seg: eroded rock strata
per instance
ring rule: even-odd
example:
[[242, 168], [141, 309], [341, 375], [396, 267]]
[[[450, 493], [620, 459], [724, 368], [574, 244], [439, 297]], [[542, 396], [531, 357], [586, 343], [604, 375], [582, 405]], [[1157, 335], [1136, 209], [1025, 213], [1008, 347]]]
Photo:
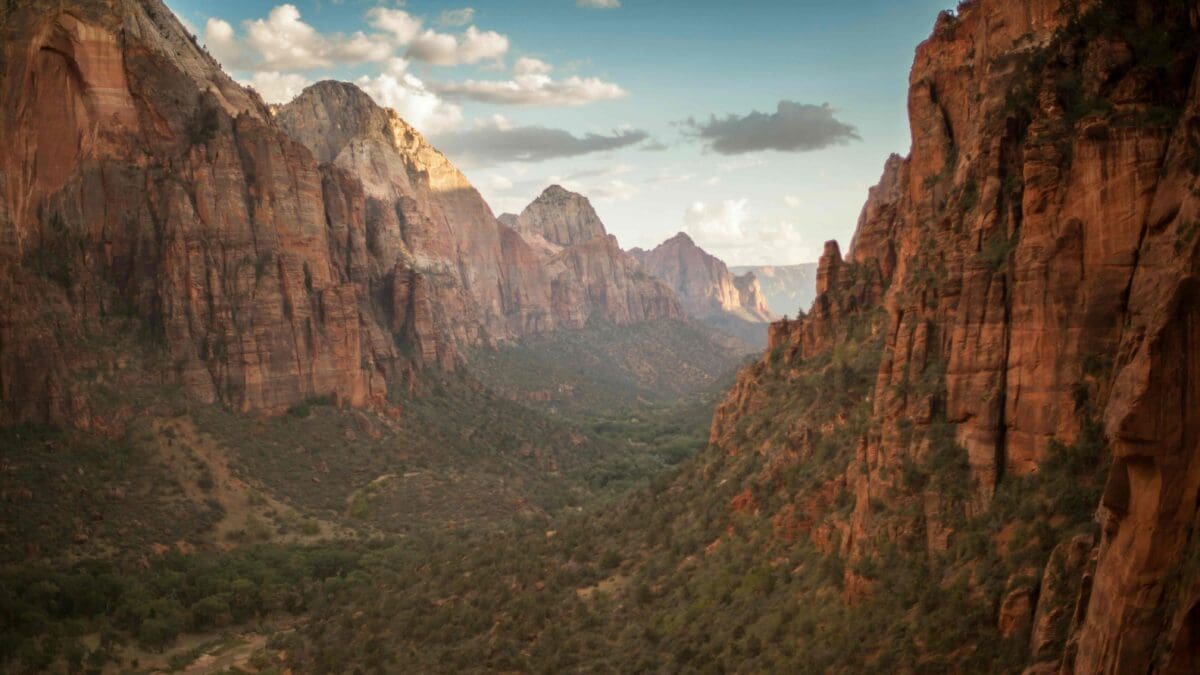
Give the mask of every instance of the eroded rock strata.
[[[976, 0], [940, 17], [932, 35], [917, 51], [910, 80], [911, 152], [891, 159], [868, 198], [847, 256], [830, 244], [821, 259], [815, 304], [806, 319], [772, 325], [771, 350], [762, 363], [744, 371], [713, 422], [713, 441], [730, 453], [757, 452], [785, 464], [812, 452], [810, 438], [849, 428], [854, 439], [847, 469], [825, 488], [849, 493], [849, 512], [823, 507], [813, 491], [796, 495], [781, 523], [803, 512], [802, 529], [818, 546], [847, 560], [843, 600], [853, 604], [882, 591], [868, 561], [905, 546], [949, 565], [941, 582], [949, 585], [964, 536], [984, 536], [973, 561], [994, 558], [1015, 566], [992, 592], [980, 578], [970, 580], [979, 593], [997, 592], [994, 619], [1000, 634], [1029, 634], [1028, 658], [1038, 672], [1191, 672], [1200, 662], [1200, 574], [1196, 528], [1200, 464], [1200, 343], [1196, 278], [1200, 259], [1200, 72], [1197, 68], [1197, 10], [1189, 3]], [[780, 435], [748, 434], [763, 410], [778, 409], [782, 377], [838, 357], [846, 341], [859, 346], [882, 345], [864, 425], [856, 428], [849, 408], [821, 428], [785, 408], [769, 425]], [[1016, 528], [1035, 525], [1054, 551], [1047, 557], [1019, 555], [1007, 539]], [[1013, 499], [1029, 503], [1024, 515], [1007, 516]], [[1089, 501], [1072, 504], [1067, 492]]]
[[321, 83], [275, 112], [229, 78], [158, 0], [6, 3], [0, 10], [1, 49], [0, 134], [8, 147], [0, 160], [0, 389], [3, 419], [91, 425], [97, 417], [86, 374], [108, 360], [90, 345], [120, 331], [141, 331], [171, 364], [153, 376], [182, 383], [200, 401], [222, 401], [242, 410], [278, 412], [309, 397], [331, 395], [342, 403], [361, 406], [382, 397], [391, 383], [418, 366], [458, 366], [466, 348], [560, 328], [578, 328], [593, 318], [619, 323], [683, 315], [671, 290], [643, 276], [609, 238], [562, 241], [540, 248], [497, 219], [462, 174], [408, 125], [349, 84]]

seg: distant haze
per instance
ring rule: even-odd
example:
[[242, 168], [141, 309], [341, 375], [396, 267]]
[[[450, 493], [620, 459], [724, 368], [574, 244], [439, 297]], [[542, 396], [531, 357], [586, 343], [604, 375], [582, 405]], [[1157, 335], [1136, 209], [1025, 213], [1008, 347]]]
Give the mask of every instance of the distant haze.
[[769, 307], [777, 315], [795, 317], [800, 309], [808, 313], [816, 294], [815, 290], [817, 263], [802, 263], [804, 264], [773, 266], [734, 266], [729, 269], [738, 276], [752, 271], [757, 277]]

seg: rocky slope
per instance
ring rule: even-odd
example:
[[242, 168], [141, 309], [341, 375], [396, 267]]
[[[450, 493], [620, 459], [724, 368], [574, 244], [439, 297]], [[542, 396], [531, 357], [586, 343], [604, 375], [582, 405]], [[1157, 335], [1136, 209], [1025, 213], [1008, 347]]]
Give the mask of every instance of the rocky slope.
[[[98, 386], [122, 388], [149, 379], [182, 382], [195, 398], [275, 413], [310, 397], [332, 395], [339, 403], [362, 405], [381, 400], [389, 386], [423, 365], [456, 366], [465, 348], [559, 328], [577, 328], [594, 317], [618, 323], [681, 316], [677, 301], [667, 288], [641, 277], [603, 242], [587, 242], [550, 255], [495, 219], [466, 179], [412, 129], [350, 86], [321, 83], [274, 116], [255, 94], [231, 81], [158, 0], [77, 0], [67, 3], [45, 0], [0, 6], [0, 136], [11, 142], [0, 161], [0, 335], [0, 421], [37, 421], [92, 426], [103, 424], [91, 394]], [[126, 354], [106, 351], [121, 334], [143, 334], [146, 353], [169, 364], [135, 370]]]
[[772, 320], [774, 316], [768, 307], [757, 279], [753, 272], [735, 277], [724, 262], [700, 248], [687, 234], [681, 232], [649, 251], [635, 248], [629, 252], [640, 261], [651, 274], [665, 282], [677, 292], [688, 315], [700, 318], [729, 314], [746, 321], [763, 322]]
[[[847, 256], [829, 244], [820, 262], [814, 310], [803, 320], [773, 324], [769, 356], [743, 373], [714, 420], [712, 441], [731, 455], [761, 457], [761, 489], [773, 493], [771, 478], [846, 464], [810, 487], [781, 495], [772, 523], [846, 562], [842, 598], [849, 604], [880, 601], [898, 586], [895, 565], [927, 568], [945, 593], [963, 583], [999, 636], [1021, 643], [1022, 660], [1039, 672], [1190, 672], [1200, 660], [1200, 573], [1196, 502], [1200, 485], [1200, 335], [1195, 294], [1200, 252], [1200, 72], [1197, 68], [1197, 11], [1190, 3], [975, 0], [939, 17], [932, 37], [918, 48], [910, 80], [911, 153], [887, 160], [880, 184], [872, 189]], [[839, 411], [783, 403], [797, 394], [788, 386], [843, 358], [848, 348], [879, 351], [865, 410], [850, 402]], [[839, 434], [847, 440], [836, 459], [821, 456], [820, 441]], [[961, 650], [950, 662], [970, 661]]]
[[781, 316], [795, 316], [801, 312], [807, 312], [816, 296], [815, 289], [817, 263], [802, 263], [791, 265], [750, 266], [736, 266], [730, 268], [731, 273], [740, 277], [752, 272], [758, 282], [767, 306], [774, 314]]

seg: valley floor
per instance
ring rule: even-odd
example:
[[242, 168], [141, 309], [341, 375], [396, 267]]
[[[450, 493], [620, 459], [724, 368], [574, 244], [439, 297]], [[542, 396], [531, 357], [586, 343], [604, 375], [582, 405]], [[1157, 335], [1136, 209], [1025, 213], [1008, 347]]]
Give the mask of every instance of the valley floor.
[[[431, 564], [448, 571], [477, 555], [513, 550], [499, 541], [525, 546], [529, 531], [545, 541], [585, 513], [604, 510], [623, 495], [671, 471], [706, 445], [711, 411], [741, 361], [728, 340], [698, 325], [668, 320], [621, 328], [601, 325], [473, 354], [470, 374], [421, 375], [382, 411], [339, 410], [323, 399], [310, 400], [275, 418], [243, 415], [189, 401], [175, 390], [126, 391], [112, 401], [145, 413], [113, 416], [128, 421], [119, 432], [16, 427], [0, 430], [0, 617], [0, 661], [15, 672], [243, 672], [315, 668], [314, 655], [288, 641], [308, 642], [305, 630], [343, 601], [402, 569], [407, 583], [429, 584], [431, 609], [465, 582], [429, 575]], [[587, 561], [570, 573], [572, 594], [605, 581], [601, 561]]]

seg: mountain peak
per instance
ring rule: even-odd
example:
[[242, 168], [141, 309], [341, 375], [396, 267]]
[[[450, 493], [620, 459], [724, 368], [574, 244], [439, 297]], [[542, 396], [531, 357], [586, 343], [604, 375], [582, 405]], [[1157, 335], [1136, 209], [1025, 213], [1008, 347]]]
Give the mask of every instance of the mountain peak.
[[332, 162], [353, 139], [366, 136], [388, 137], [390, 113], [376, 104], [368, 94], [352, 83], [329, 80], [323, 80], [307, 87], [292, 101], [276, 108], [276, 120], [291, 135], [307, 145], [320, 162]]
[[685, 232], [681, 231], [662, 243], [667, 244], [678, 244], [683, 245], [696, 246], [694, 240]]
[[697, 245], [688, 233], [680, 231], [647, 253], [640, 254], [638, 258], [651, 273], [667, 282], [680, 296], [685, 308], [690, 314], [699, 318], [723, 316], [734, 316], [753, 323], [764, 323], [774, 317], [767, 307], [757, 280], [754, 276], [735, 277], [724, 262]]
[[[405, 163], [410, 180], [427, 181], [436, 191], [443, 192], [473, 189], [466, 177], [418, 131], [399, 116], [394, 110], [378, 105], [372, 97], [355, 84], [333, 80], [323, 80], [307, 87], [292, 101], [275, 109], [275, 120], [288, 134], [305, 145], [321, 163], [354, 164], [372, 194], [391, 193], [400, 171], [386, 171], [375, 180], [371, 176], [379, 171], [368, 171], [362, 163], [366, 154], [378, 157], [397, 156]], [[351, 145], [355, 150], [346, 152]]]
[[555, 184], [548, 187], [518, 216], [516, 229], [524, 233], [540, 236], [552, 243], [562, 246], [569, 246], [582, 243], [607, 234], [605, 227], [589, 201], [585, 196], [568, 190], [559, 185]]

